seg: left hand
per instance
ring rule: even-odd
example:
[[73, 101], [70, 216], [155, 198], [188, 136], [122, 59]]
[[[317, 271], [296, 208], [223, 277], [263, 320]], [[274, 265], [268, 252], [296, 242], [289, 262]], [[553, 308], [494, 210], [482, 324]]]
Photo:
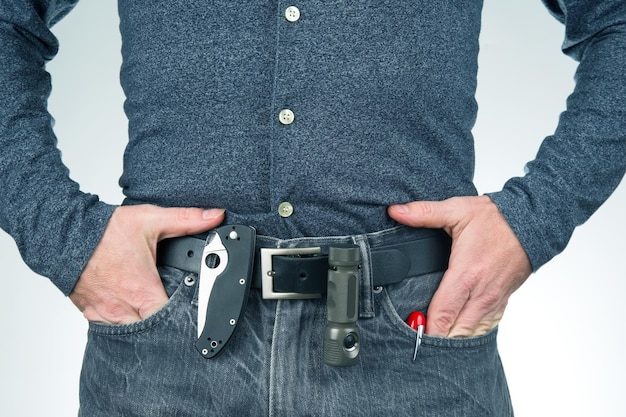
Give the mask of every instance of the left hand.
[[431, 302], [428, 312], [427, 334], [443, 337], [468, 337], [482, 335], [496, 327], [502, 317], [510, 295], [523, 284], [532, 272], [530, 261], [516, 236], [494, 203], [486, 196], [454, 197], [438, 202], [425, 201], [391, 206], [387, 209], [390, 217], [403, 224], [414, 227], [443, 228], [452, 238], [452, 249], [448, 268]]

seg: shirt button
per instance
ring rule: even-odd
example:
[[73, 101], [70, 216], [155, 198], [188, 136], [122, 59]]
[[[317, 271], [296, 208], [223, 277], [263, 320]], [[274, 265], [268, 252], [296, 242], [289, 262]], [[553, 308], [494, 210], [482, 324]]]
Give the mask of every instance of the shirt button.
[[294, 6], [289, 6], [285, 11], [285, 17], [287, 21], [291, 22], [295, 22], [299, 20], [300, 16], [300, 12], [298, 8]]
[[291, 203], [287, 202], [283, 202], [279, 205], [278, 210], [278, 212], [281, 217], [285, 218], [290, 217], [293, 213], [294, 209]]
[[284, 109], [280, 111], [279, 116], [279, 120], [281, 124], [288, 125], [292, 123], [293, 123], [295, 116], [293, 112], [288, 109]]

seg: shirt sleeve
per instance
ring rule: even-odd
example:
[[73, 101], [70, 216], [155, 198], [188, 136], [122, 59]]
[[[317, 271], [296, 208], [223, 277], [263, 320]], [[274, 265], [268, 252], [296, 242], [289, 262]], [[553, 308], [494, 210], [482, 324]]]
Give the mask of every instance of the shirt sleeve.
[[14, 238], [24, 260], [33, 271], [49, 278], [65, 295], [69, 294], [98, 242], [115, 207], [99, 201], [99, 197], [81, 192], [77, 183], [70, 179], [68, 170], [62, 162], [52, 127], [53, 121], [47, 110], [47, 102], [51, 89], [50, 77], [45, 68], [46, 62], [53, 58], [58, 50], [58, 42], [49, 29], [73, 8], [78, 0], [0, 0], [0, 113], [0, 223], [0, 227]]
[[511, 226], [525, 249], [535, 270], [561, 252], [567, 244], [575, 228], [586, 221], [611, 194], [619, 184], [626, 170], [626, 5], [623, 0], [543, 0], [551, 13], [565, 25], [565, 37], [562, 48], [565, 53], [579, 62], [575, 77], [576, 87], [568, 98], [566, 111], [561, 114], [555, 133], [544, 140], [534, 160], [528, 163], [524, 177], [510, 179], [499, 192], [489, 194]]

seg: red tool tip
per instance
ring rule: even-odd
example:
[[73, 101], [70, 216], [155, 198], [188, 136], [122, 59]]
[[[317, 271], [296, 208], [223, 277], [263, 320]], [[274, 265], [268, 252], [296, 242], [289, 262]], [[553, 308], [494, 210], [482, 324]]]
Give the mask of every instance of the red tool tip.
[[415, 311], [411, 313], [406, 321], [409, 326], [415, 330], [417, 330], [419, 325], [420, 326], [426, 326], [426, 320], [425, 316], [422, 312], [416, 311]]

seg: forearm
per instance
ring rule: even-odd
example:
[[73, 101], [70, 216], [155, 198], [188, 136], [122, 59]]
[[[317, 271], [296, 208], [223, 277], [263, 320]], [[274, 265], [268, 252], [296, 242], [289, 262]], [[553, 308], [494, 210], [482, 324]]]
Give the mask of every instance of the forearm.
[[592, 11], [585, 10], [586, 25], [580, 29], [582, 16], [576, 19], [576, 9], [570, 11], [567, 30], [568, 36], [564, 45], [565, 51], [580, 61], [576, 76], [576, 89], [568, 99], [567, 111], [562, 114], [556, 132], [544, 141], [535, 160], [529, 163], [527, 173], [523, 178], [514, 178], [507, 182], [502, 191], [490, 194], [524, 246], [535, 270], [563, 250], [576, 227], [586, 221], [591, 215], [610, 195], [619, 183], [626, 169], [626, 49], [626, 12], [619, 12], [617, 5], [609, 21], [596, 25]]
[[51, 89], [49, 76], [45, 70], [45, 63], [55, 55], [57, 48], [56, 40], [47, 27], [60, 17], [75, 2], [57, 2], [54, 9], [46, 2], [3, 2], [0, 14], [0, 83], [3, 87], [0, 91], [0, 144], [3, 150], [0, 160], [0, 226], [15, 239], [25, 261], [35, 272], [48, 277], [66, 294], [70, 292], [102, 234], [114, 207], [98, 202], [98, 197], [82, 193], [78, 185], [70, 179], [68, 169], [63, 165], [52, 128], [52, 119], [45, 106]]

